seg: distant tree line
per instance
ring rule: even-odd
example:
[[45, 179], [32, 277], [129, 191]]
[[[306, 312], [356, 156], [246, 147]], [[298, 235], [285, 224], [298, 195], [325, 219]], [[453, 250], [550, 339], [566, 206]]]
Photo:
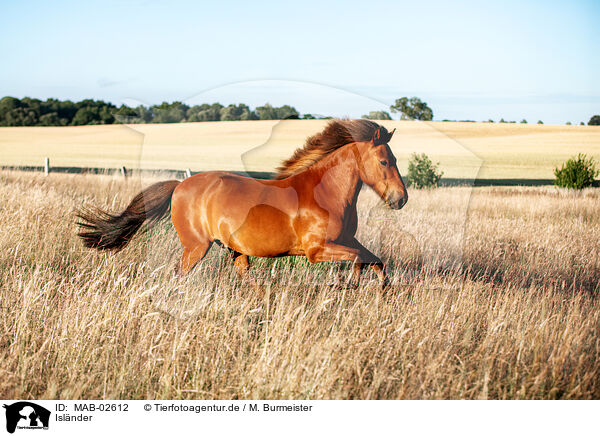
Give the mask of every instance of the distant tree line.
[[[224, 106], [219, 103], [195, 105], [191, 106], [178, 101], [149, 106], [140, 105], [134, 108], [124, 105], [119, 106], [100, 100], [87, 99], [77, 102], [50, 98], [44, 101], [27, 97], [20, 99], [12, 97], [0, 98], [0, 126], [67, 126], [124, 123], [132, 124], [139, 123], [168, 123], [218, 121], [299, 119], [301, 114], [293, 107], [288, 105], [274, 107], [268, 103], [253, 110], [243, 103]], [[429, 121], [433, 119], [433, 112], [426, 103], [415, 97], [402, 97], [389, 107], [392, 113], [401, 113], [401, 119]], [[390, 113], [381, 111], [371, 111], [362, 118], [376, 120], [392, 120]], [[587, 125], [600, 125], [600, 115], [593, 115]], [[331, 118], [307, 114], [303, 114], [302, 119]], [[516, 123], [502, 119], [499, 123]], [[520, 123], [528, 123], [524, 118]], [[475, 122], [469, 119], [462, 122]], [[544, 124], [540, 119], [537, 124]], [[491, 119], [486, 122], [494, 123]], [[445, 119], [441, 121], [453, 121]]]
[[[218, 103], [195, 105], [191, 106], [180, 102], [169, 103], [165, 102], [159, 105], [145, 106], [141, 105], [134, 108], [124, 105], [118, 107], [110, 102], [88, 99], [77, 102], [59, 100], [51, 98], [44, 101], [27, 97], [20, 99], [12, 97], [5, 97], [0, 100], [0, 126], [68, 126], [125, 123], [169, 123], [215, 121], [294, 119], [300, 118], [300, 114], [294, 107], [287, 105], [275, 107], [267, 103], [252, 110], [245, 104], [232, 104], [225, 106]], [[304, 118], [315, 118], [311, 115], [307, 114]]]

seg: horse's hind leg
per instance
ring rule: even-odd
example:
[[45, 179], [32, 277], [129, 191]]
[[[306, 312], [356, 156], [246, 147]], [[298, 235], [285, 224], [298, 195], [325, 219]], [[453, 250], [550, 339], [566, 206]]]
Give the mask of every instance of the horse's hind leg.
[[260, 298], [264, 298], [265, 293], [263, 289], [259, 285], [252, 276], [250, 269], [249, 259], [247, 255], [245, 255], [231, 249], [231, 254], [232, 254], [236, 271], [241, 278], [248, 280], [250, 284], [257, 293]]
[[196, 246], [190, 247], [184, 247], [184, 251], [181, 259], [179, 265], [178, 271], [180, 275], [185, 275], [192, 269], [194, 265], [204, 257], [212, 244], [209, 240], [199, 242]]

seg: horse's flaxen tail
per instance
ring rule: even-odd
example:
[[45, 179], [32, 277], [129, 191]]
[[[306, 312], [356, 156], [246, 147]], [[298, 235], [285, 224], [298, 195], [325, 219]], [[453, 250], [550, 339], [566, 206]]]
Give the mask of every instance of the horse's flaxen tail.
[[173, 192], [180, 182], [176, 180], [171, 180], [154, 184], [136, 195], [126, 209], [121, 214], [112, 215], [99, 209], [89, 210], [82, 210], [77, 213], [79, 220], [77, 224], [83, 229], [78, 234], [86, 247], [102, 250], [120, 250], [126, 245], [145, 222], [152, 224], [166, 216], [170, 209]]

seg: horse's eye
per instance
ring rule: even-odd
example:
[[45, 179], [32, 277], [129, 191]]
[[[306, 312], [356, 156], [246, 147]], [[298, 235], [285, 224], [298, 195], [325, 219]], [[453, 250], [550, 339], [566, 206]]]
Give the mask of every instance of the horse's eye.
[[388, 161], [386, 160], [381, 160], [380, 163], [382, 166], [386, 166], [388, 165]]

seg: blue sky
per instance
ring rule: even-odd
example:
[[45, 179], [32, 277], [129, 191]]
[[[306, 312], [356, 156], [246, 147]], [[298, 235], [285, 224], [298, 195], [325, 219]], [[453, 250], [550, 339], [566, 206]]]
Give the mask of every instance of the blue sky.
[[0, 47], [3, 61], [0, 70], [0, 95], [70, 99], [97, 98], [115, 102], [153, 104], [168, 101], [247, 103], [252, 106], [268, 103], [294, 105], [302, 113], [359, 116], [371, 110], [385, 109], [396, 97], [417, 95], [430, 104], [436, 119], [472, 119], [543, 120], [547, 123], [587, 122], [592, 114], [600, 113], [600, 1], [549, 2], [467, 2], [301, 1], [285, 4], [278, 2], [89, 1], [3, 2], [0, 11]]

